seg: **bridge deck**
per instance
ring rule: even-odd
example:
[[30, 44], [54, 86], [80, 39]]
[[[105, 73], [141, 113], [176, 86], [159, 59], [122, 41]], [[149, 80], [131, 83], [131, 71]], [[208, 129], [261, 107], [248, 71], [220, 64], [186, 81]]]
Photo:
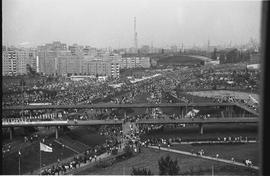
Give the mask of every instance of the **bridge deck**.
[[254, 117], [248, 118], [242, 118], [236, 117], [238, 118], [217, 118], [199, 119], [194, 119], [186, 118], [174, 120], [158, 119], [145, 120], [141, 120], [135, 123], [140, 124], [170, 124], [174, 123], [193, 124], [202, 124], [219, 123], [256, 123], [259, 121], [258, 118]]
[[229, 103], [181, 103], [167, 103], [153, 104], [149, 103], [133, 104], [120, 104], [104, 103], [100, 103], [102, 104], [76, 105], [36, 105], [18, 106], [2, 107], [2, 110], [30, 110], [49, 109], [95, 109], [114, 108], [146, 108], [165, 107], [202, 107], [221, 106], [236, 106], [235, 104]]
[[[158, 119], [140, 120], [135, 123], [140, 124], [191, 124], [210, 124], [217, 123], [215, 124], [222, 123], [258, 123], [259, 119], [255, 117], [251, 117], [253, 118], [218, 118], [198, 119], [194, 119], [186, 118], [174, 120], [166, 119]], [[114, 125], [121, 124], [124, 122], [121, 120], [79, 120], [77, 121], [47, 121], [27, 122], [2, 122], [2, 127], [18, 127], [37, 126], [79, 126], [100, 125]]]

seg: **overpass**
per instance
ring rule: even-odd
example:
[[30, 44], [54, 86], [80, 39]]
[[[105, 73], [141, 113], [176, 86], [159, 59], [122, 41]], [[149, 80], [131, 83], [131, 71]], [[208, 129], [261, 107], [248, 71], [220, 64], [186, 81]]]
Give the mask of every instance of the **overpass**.
[[[145, 119], [137, 121], [136, 124], [206, 124], [233, 123], [258, 123], [258, 118], [256, 117], [242, 118], [244, 117], [237, 117], [231, 118], [228, 117], [224, 118], [210, 118], [206, 119], [198, 118], [190, 119], [192, 118], [183, 118], [174, 120], [166, 118], [167, 119]], [[56, 120], [54, 121], [44, 121], [22, 122], [2, 122], [2, 127], [26, 127], [33, 126], [38, 127], [59, 126], [79, 126], [100, 125], [118, 125], [123, 123], [123, 120], [79, 120], [75, 121], [71, 120]]]
[[192, 107], [190, 108], [207, 107], [227, 107], [232, 108], [237, 107], [254, 115], [255, 116], [259, 116], [259, 114], [255, 111], [242, 105], [238, 103], [222, 103], [200, 102], [198, 103], [161, 103], [157, 104], [151, 103], [129, 104], [123, 104], [103, 103], [97, 104], [77, 105], [38, 105], [14, 106], [10, 106], [2, 107], [3, 112], [4, 111], [17, 110], [41, 110], [48, 109], [52, 110], [57, 109], [66, 109], [64, 110], [71, 109], [102, 109], [123, 108], [158, 108], [156, 107], [163, 108], [185, 108]]
[[16, 106], [12, 106], [2, 107], [2, 111], [9, 110], [32, 110], [51, 109], [96, 109], [115, 108], [154, 108], [159, 107], [163, 108], [168, 107], [199, 107], [226, 106], [237, 106], [236, 104], [228, 103], [162, 103], [158, 104], [150, 103], [130, 104], [121, 104], [105, 103], [101, 103], [99, 104], [79, 105], [36, 105]]
[[[100, 125], [123, 125], [123, 120], [79, 120], [75, 121], [63, 120], [58, 120], [54, 121], [46, 121], [24, 122], [2, 122], [2, 127], [7, 128], [9, 128], [10, 136], [11, 140], [14, 132], [14, 127], [32, 127], [30, 126], [39, 127], [55, 127], [56, 140], [58, 137], [58, 130], [60, 126], [79, 126]], [[206, 124], [218, 124], [239, 123], [258, 123], [259, 119], [256, 117], [245, 118], [241, 117], [229, 118], [230, 117], [226, 118], [210, 118], [206, 119], [198, 118], [190, 119], [192, 118], [183, 118], [174, 120], [166, 118], [167, 119], [146, 119], [140, 120], [136, 122], [137, 125], [144, 124], [198, 124], [200, 128], [200, 133], [203, 134], [203, 125]]]
[[233, 118], [210, 118], [206, 119], [198, 118], [190, 119], [192, 118], [185, 118], [173, 120], [163, 119], [158, 119], [140, 120], [135, 123], [137, 124], [210, 124], [229, 123], [258, 123], [259, 121], [257, 117], [244, 118], [240, 117], [237, 117]]

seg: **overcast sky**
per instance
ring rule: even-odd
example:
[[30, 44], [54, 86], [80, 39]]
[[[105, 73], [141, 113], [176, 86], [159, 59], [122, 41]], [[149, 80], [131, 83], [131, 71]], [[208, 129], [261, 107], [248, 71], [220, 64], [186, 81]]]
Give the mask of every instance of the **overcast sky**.
[[97, 47], [131, 47], [134, 42], [133, 20], [136, 15], [137, 21], [138, 42], [139, 46], [146, 44], [160, 47], [164, 47], [172, 45], [179, 45], [183, 42], [186, 45], [206, 45], [209, 38], [211, 45], [220, 44], [232, 42], [232, 44], [246, 42], [252, 37], [259, 40], [261, 16], [261, 1], [201, 1], [165, 0], [2, 0], [3, 28], [2, 26], [4, 44], [15, 45], [23, 45], [32, 46], [59, 41], [69, 44], [75, 43]]

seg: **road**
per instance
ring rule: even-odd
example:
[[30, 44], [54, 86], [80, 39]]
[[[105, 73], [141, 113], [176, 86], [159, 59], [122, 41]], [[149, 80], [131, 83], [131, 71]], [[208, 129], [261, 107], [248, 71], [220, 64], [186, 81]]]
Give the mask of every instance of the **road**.
[[[137, 124], [210, 124], [237, 123], [257, 123], [259, 122], [259, 118], [255, 117], [243, 118], [244, 117], [226, 118], [216, 118], [212, 117], [214, 118], [201, 119], [203, 118], [184, 118], [173, 120], [167, 118], [165, 119], [154, 119], [140, 120], [135, 123]], [[40, 126], [38, 127], [45, 126], [79, 126], [100, 125], [110, 125], [121, 124], [124, 122], [121, 120], [82, 120], [72, 121], [57, 120], [53, 121], [47, 121], [25, 122], [2, 122], [2, 127], [19, 127], [36, 126]]]
[[34, 105], [18, 106], [14, 106], [2, 107], [2, 111], [9, 110], [31, 110], [50, 109], [96, 109], [115, 108], [143, 108], [168, 107], [203, 107], [222, 106], [236, 106], [235, 104], [229, 103], [207, 103], [203, 102], [205, 103], [161, 103], [157, 104], [151, 103], [129, 104], [123, 104], [103, 103], [96, 104], [82, 105]]

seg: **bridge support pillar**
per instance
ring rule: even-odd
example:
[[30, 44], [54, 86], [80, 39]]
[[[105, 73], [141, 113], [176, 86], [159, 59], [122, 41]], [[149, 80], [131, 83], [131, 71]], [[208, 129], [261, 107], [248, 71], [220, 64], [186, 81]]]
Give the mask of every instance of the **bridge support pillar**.
[[14, 139], [13, 138], [14, 133], [14, 129], [15, 128], [11, 127], [9, 129], [10, 140]]
[[59, 136], [58, 131], [58, 126], [56, 126], [55, 129], [55, 137], [57, 140]]
[[204, 124], [199, 124], [200, 132], [201, 136], [202, 135], [204, 130], [203, 125]]
[[224, 113], [225, 112], [221, 111], [221, 117], [224, 118]]

